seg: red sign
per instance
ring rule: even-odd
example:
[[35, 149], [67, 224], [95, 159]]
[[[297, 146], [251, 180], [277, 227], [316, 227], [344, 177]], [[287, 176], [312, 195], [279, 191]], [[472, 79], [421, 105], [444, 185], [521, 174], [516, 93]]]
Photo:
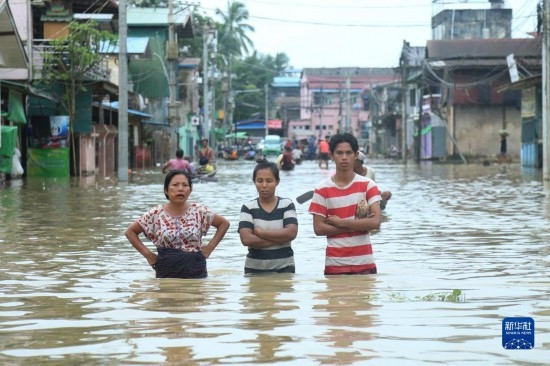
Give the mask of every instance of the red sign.
[[269, 120], [268, 121], [268, 128], [271, 129], [282, 129], [282, 120], [278, 119], [271, 119]]

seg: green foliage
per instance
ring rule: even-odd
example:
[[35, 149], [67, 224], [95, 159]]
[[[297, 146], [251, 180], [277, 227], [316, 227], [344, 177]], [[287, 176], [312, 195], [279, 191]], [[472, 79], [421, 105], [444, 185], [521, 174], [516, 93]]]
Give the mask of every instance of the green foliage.
[[68, 35], [60, 38], [51, 40], [49, 44], [50, 48], [43, 54], [43, 67], [41, 71], [41, 84], [50, 86], [50, 92], [55, 90], [52, 86], [59, 85], [63, 87], [63, 95], [58, 95], [58, 99], [69, 115], [69, 136], [72, 149], [73, 172], [76, 172], [76, 152], [74, 134], [74, 124], [76, 113], [76, 97], [78, 92], [84, 88], [85, 84], [98, 78], [93, 69], [100, 64], [104, 56], [100, 54], [100, 48], [105, 44], [116, 45], [116, 37], [110, 33], [98, 29], [96, 22], [90, 21], [83, 23], [72, 21], [68, 26]]
[[247, 34], [249, 32], [254, 32], [254, 27], [246, 23], [249, 17], [249, 13], [244, 4], [235, 0], [234, 2], [228, 2], [228, 8], [226, 12], [219, 9], [216, 10], [216, 14], [222, 19], [218, 27], [218, 40], [219, 52], [229, 57], [240, 56], [244, 54], [248, 54], [250, 49], [254, 46], [252, 41]]
[[45, 84], [51, 84], [60, 83], [66, 86], [74, 85], [78, 90], [82, 85], [85, 80], [93, 79], [95, 75], [91, 72], [102, 60], [104, 56], [99, 53], [101, 45], [105, 43], [116, 44], [116, 37], [110, 33], [97, 29], [97, 24], [92, 21], [81, 23], [74, 21], [68, 24], [68, 36], [51, 40], [49, 45], [50, 47], [43, 55], [43, 68], [41, 72], [41, 82]]
[[421, 296], [416, 296], [414, 300], [412, 300], [401, 293], [396, 293], [390, 289], [390, 297], [393, 301], [398, 302], [426, 301], [433, 302], [431, 301], [448, 302], [465, 302], [465, 294], [459, 289], [455, 289], [450, 292], [443, 292], [431, 293], [427, 295]]
[[444, 292], [430, 293], [430, 294], [420, 297], [417, 296], [416, 299], [420, 301], [430, 301], [453, 302], [465, 302], [465, 297], [462, 293], [462, 291], [458, 289], [454, 289], [451, 293]]

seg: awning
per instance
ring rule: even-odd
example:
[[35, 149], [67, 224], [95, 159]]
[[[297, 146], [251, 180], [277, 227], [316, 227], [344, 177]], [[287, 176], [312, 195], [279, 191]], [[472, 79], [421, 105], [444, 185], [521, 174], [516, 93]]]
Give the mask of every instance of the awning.
[[7, 1], [4, 1], [0, 6], [0, 46], [0, 68], [12, 68], [19, 69], [28, 67], [27, 62], [27, 57], [19, 37], [14, 20]]
[[246, 132], [236, 132], [238, 133], [233, 133], [225, 135], [226, 138], [246, 138], [248, 137], [248, 133]]
[[[112, 110], [117, 111], [119, 110], [119, 103], [118, 101], [115, 101], [111, 102], [103, 102], [103, 108]], [[127, 110], [127, 111], [129, 115], [133, 115], [142, 117], [147, 118], [151, 118], [154, 116], [153, 115], [141, 112], [141, 111], [130, 109]], [[98, 102], [94, 102], [94, 106], [98, 106]]]
[[22, 83], [9, 80], [0, 80], [0, 86], [7, 86], [10, 90], [12, 89], [23, 92], [27, 94], [46, 99], [56, 103], [59, 101], [55, 96], [50, 93], [46, 91], [39, 90], [32, 86], [26, 83]]

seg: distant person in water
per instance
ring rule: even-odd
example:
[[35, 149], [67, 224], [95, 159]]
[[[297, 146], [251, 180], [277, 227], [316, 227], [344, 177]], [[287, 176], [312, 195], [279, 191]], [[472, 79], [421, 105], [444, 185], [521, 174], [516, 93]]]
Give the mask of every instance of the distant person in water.
[[188, 173], [192, 173], [192, 168], [190, 163], [188, 160], [184, 159], [184, 151], [181, 149], [177, 149], [176, 154], [176, 158], [173, 158], [167, 161], [164, 165], [161, 172], [165, 173], [171, 170], [184, 170], [190, 172]]
[[[363, 165], [366, 161], [366, 157], [363, 152], [359, 151], [354, 165], [354, 173], [364, 176], [373, 180], [375, 180], [375, 173], [374, 168]], [[382, 200], [380, 202], [381, 209], [385, 208], [387, 204], [387, 201], [391, 199], [392, 194], [390, 190], [381, 191], [381, 196]]]
[[330, 150], [329, 141], [328, 143], [329, 136], [325, 136], [325, 139], [320, 139], [319, 143], [318, 144], [318, 161], [319, 167], [323, 169], [323, 168], [328, 170], [329, 164], [330, 154]]
[[284, 273], [295, 273], [294, 253], [290, 243], [297, 237], [298, 228], [297, 213], [292, 199], [279, 197], [275, 193], [280, 181], [279, 170], [275, 163], [260, 159], [253, 172], [252, 178], [259, 196], [243, 204], [241, 210], [238, 231], [242, 245], [249, 247], [245, 263], [244, 274], [273, 272]]

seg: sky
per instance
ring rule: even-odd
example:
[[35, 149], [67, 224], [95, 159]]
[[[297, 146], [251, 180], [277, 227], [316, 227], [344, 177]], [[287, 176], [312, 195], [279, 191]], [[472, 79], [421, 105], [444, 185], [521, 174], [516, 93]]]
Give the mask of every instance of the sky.
[[[280, 0], [238, 0], [244, 3], [250, 14], [248, 23], [255, 28], [255, 32], [249, 34], [257, 51], [263, 54], [285, 53], [290, 59], [290, 66], [300, 69], [307, 67], [397, 67], [404, 39], [412, 46], [425, 46], [427, 40], [431, 39], [431, 16], [444, 9], [475, 8], [490, 8], [489, 0]], [[512, 38], [528, 38], [527, 32], [536, 30], [536, 6], [539, 0], [505, 0], [505, 7], [513, 9]], [[199, 4], [205, 13], [216, 20], [215, 9], [227, 10], [227, 0], [200, 0]]]

